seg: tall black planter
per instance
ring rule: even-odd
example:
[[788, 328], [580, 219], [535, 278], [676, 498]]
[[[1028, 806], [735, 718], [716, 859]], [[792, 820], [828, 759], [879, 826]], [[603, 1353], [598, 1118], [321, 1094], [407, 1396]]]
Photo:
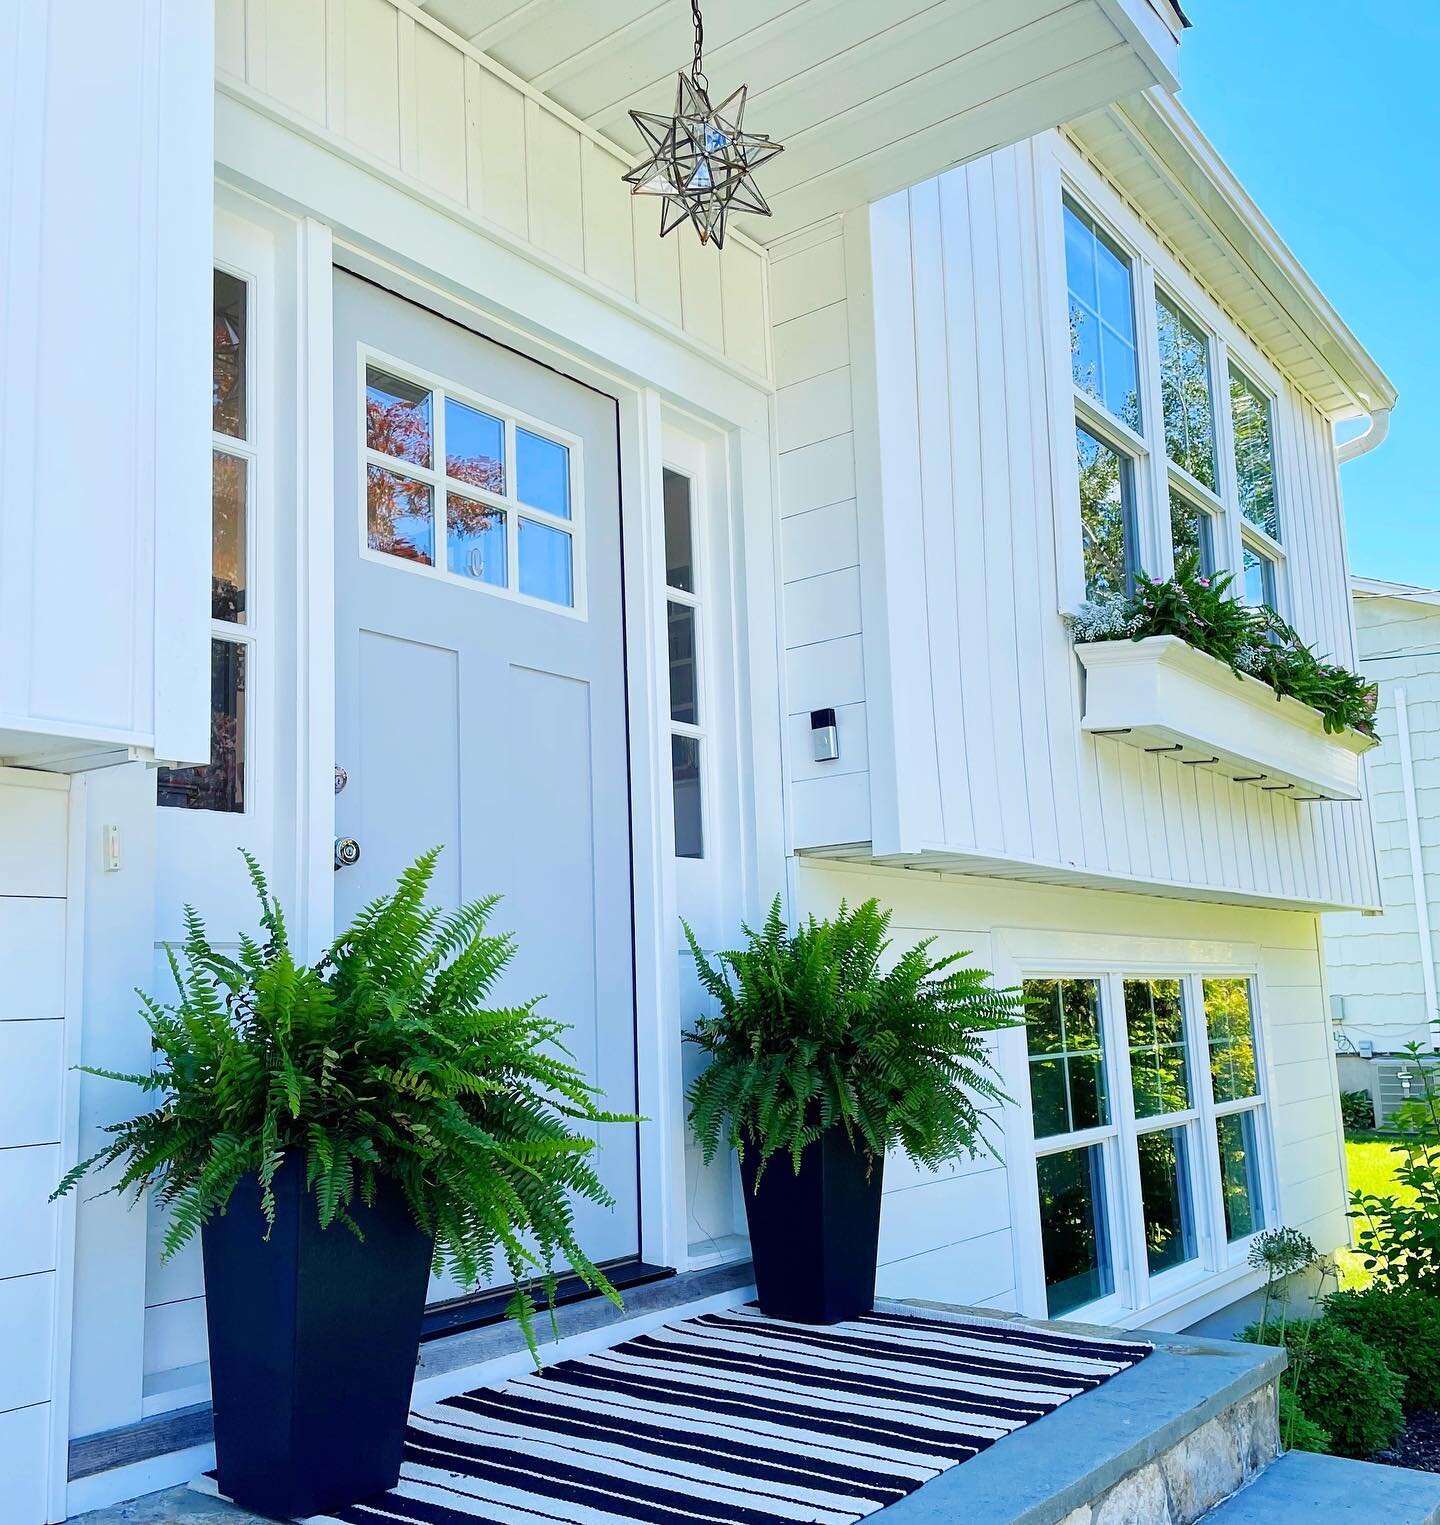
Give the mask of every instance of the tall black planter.
[[826, 1325], [851, 1319], [870, 1309], [874, 1303], [883, 1164], [877, 1160], [867, 1175], [865, 1157], [851, 1145], [843, 1129], [830, 1128], [804, 1152], [798, 1176], [787, 1154], [773, 1155], [760, 1177], [759, 1191], [755, 1191], [755, 1153], [747, 1150], [741, 1165], [758, 1297], [762, 1312], [771, 1318]]
[[242, 1179], [225, 1214], [210, 1219], [202, 1231], [218, 1478], [221, 1492], [251, 1510], [285, 1519], [331, 1511], [393, 1486], [398, 1476], [433, 1244], [415, 1225], [399, 1189], [385, 1182], [372, 1209], [358, 1203], [353, 1213], [364, 1234], [363, 1243], [342, 1224], [320, 1229], [314, 1199], [305, 1190], [303, 1159], [289, 1155], [275, 1179], [276, 1223], [267, 1243], [256, 1177]]

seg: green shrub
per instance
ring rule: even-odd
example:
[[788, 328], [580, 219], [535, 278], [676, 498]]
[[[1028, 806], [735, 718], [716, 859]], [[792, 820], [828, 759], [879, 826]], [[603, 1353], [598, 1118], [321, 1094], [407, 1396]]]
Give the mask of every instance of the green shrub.
[[1364, 1131], [1373, 1129], [1376, 1122], [1371, 1092], [1363, 1090], [1341, 1091], [1340, 1096], [1343, 1127], [1348, 1131]]
[[979, 1105], [1004, 1099], [995, 1077], [988, 1035], [1015, 1022], [1020, 1009], [1014, 992], [996, 989], [987, 972], [960, 963], [964, 955], [930, 956], [931, 938], [907, 949], [883, 971], [890, 918], [872, 899], [850, 911], [843, 903], [833, 921], [810, 918], [790, 934], [777, 897], [761, 930], [745, 928], [747, 947], [708, 957], [685, 927], [701, 984], [718, 1005], [717, 1014], [700, 1018], [687, 1036], [710, 1060], [688, 1093], [690, 1123], [708, 1164], [723, 1144], [740, 1152], [753, 1149], [760, 1169], [775, 1153], [788, 1153], [798, 1174], [802, 1152], [827, 1129], [840, 1126], [872, 1161], [899, 1144], [919, 1163], [934, 1167], [984, 1145]]
[[1282, 1386], [1289, 1388], [1303, 1413], [1331, 1438], [1331, 1453], [1363, 1460], [1390, 1444], [1404, 1423], [1402, 1404], [1404, 1381], [1389, 1368], [1381, 1354], [1358, 1336], [1328, 1318], [1290, 1322], [1282, 1335], [1278, 1326], [1250, 1325], [1239, 1337], [1252, 1343], [1284, 1345], [1292, 1363], [1282, 1378]]
[[1374, 1284], [1361, 1290], [1335, 1292], [1327, 1301], [1328, 1317], [1379, 1351], [1392, 1371], [1404, 1377], [1406, 1406], [1413, 1409], [1440, 1409], [1440, 1298], [1417, 1291]]
[[1304, 1414], [1291, 1388], [1282, 1382], [1278, 1394], [1279, 1431], [1284, 1449], [1330, 1453], [1332, 1442], [1330, 1434]]

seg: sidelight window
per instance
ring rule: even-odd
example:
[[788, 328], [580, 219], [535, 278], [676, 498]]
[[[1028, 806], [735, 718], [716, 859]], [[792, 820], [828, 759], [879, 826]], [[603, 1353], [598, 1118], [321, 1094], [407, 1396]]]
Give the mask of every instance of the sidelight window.
[[663, 473], [663, 505], [672, 793], [676, 857], [698, 859], [705, 857], [702, 764], [704, 741], [700, 654], [701, 611], [696, 572], [697, 529], [694, 480], [687, 475], [667, 467]]

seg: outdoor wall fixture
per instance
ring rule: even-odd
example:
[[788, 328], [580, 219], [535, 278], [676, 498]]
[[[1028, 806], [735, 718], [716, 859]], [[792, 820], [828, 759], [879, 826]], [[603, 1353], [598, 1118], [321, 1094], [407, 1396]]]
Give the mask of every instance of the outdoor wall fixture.
[[675, 110], [669, 117], [631, 109], [630, 114], [652, 153], [622, 177], [636, 193], [663, 197], [660, 228], [662, 238], [688, 219], [694, 226], [701, 242], [723, 247], [727, 216], [732, 211], [771, 216], [770, 208], [752, 178], [752, 171], [782, 151], [782, 146], [762, 134], [744, 131], [742, 124], [748, 86], [742, 86], [714, 107], [708, 95], [709, 83], [702, 66], [703, 24], [698, 0], [690, 0], [696, 40], [690, 73], [679, 72]]
[[838, 735], [835, 710], [828, 708], [813, 710], [810, 717], [814, 760], [818, 762], [838, 760], [839, 754]]

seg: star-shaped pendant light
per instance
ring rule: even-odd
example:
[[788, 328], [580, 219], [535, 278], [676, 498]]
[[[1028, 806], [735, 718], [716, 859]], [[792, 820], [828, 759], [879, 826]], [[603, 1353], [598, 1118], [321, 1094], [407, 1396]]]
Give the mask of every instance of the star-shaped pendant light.
[[679, 73], [674, 113], [670, 116], [633, 110], [629, 113], [650, 149], [649, 156], [623, 177], [635, 193], [662, 197], [660, 232], [662, 237], [688, 220], [693, 224], [702, 244], [712, 241], [723, 248], [727, 216], [733, 211], [769, 216], [771, 211], [752, 176], [754, 170], [780, 152], [783, 147], [762, 134], [743, 130], [747, 86], [741, 86], [717, 106], [712, 105], [702, 64], [703, 25], [697, 0], [692, 0], [695, 46], [691, 71]]

